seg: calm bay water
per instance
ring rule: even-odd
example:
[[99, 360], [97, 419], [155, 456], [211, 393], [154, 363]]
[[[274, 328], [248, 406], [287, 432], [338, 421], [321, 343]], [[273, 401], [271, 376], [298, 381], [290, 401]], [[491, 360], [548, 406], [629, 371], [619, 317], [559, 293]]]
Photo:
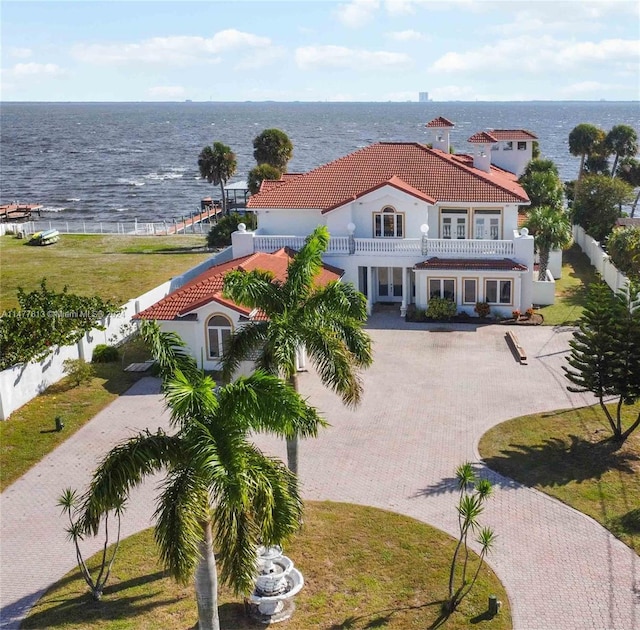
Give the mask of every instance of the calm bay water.
[[574, 179], [580, 162], [568, 153], [568, 134], [578, 123], [591, 122], [608, 131], [615, 124], [631, 125], [640, 133], [640, 108], [637, 102], [529, 102], [495, 103], [437, 102], [429, 103], [4, 103], [0, 106], [1, 120], [0, 154], [2, 177], [0, 202], [42, 203], [46, 209], [43, 217], [51, 220], [124, 221], [169, 221], [198, 210], [201, 198], [219, 192], [198, 175], [197, 157], [203, 146], [221, 140], [237, 154], [238, 170], [232, 181], [242, 180], [254, 165], [252, 139], [266, 128], [277, 127], [288, 134], [294, 146], [294, 155], [289, 165], [289, 172], [307, 171], [377, 141], [426, 141], [425, 123], [440, 115], [456, 123], [451, 138], [456, 152], [467, 152], [472, 148], [465, 140], [475, 132], [491, 128], [525, 128], [538, 135], [542, 155], [555, 161], [564, 180]]

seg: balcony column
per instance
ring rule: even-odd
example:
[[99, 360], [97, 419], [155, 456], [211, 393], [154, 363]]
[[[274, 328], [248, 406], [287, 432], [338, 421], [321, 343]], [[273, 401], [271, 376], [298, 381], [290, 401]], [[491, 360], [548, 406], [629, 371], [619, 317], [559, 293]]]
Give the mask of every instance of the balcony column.
[[401, 307], [400, 311], [401, 317], [405, 317], [407, 312], [408, 294], [409, 290], [408, 283], [408, 272], [407, 268], [403, 267], [402, 270], [402, 298]]
[[372, 267], [367, 265], [366, 270], [367, 270], [366, 277], [366, 312], [369, 317], [372, 313]]

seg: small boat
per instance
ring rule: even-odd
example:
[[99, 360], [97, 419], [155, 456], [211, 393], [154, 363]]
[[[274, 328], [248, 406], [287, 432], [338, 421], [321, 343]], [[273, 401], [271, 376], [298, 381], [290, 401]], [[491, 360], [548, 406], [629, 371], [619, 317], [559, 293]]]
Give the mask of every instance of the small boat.
[[55, 229], [51, 229], [40, 232], [34, 234], [28, 242], [29, 244], [38, 245], [48, 245], [56, 243], [59, 239], [59, 231]]

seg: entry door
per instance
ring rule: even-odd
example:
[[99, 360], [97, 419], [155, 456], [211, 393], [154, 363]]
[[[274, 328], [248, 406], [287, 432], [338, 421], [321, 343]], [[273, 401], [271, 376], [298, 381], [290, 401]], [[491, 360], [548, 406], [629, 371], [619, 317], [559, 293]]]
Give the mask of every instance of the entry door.
[[380, 301], [402, 301], [402, 268], [397, 268], [377, 267], [378, 285], [378, 297]]

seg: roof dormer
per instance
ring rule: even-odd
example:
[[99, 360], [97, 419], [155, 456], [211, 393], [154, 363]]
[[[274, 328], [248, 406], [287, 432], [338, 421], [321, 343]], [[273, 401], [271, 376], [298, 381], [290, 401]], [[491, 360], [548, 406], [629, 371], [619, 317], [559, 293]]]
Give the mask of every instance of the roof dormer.
[[426, 128], [428, 129], [429, 137], [428, 142], [433, 148], [438, 149], [449, 154], [450, 148], [450, 133], [454, 126], [454, 123], [443, 117], [439, 117], [426, 124]]

